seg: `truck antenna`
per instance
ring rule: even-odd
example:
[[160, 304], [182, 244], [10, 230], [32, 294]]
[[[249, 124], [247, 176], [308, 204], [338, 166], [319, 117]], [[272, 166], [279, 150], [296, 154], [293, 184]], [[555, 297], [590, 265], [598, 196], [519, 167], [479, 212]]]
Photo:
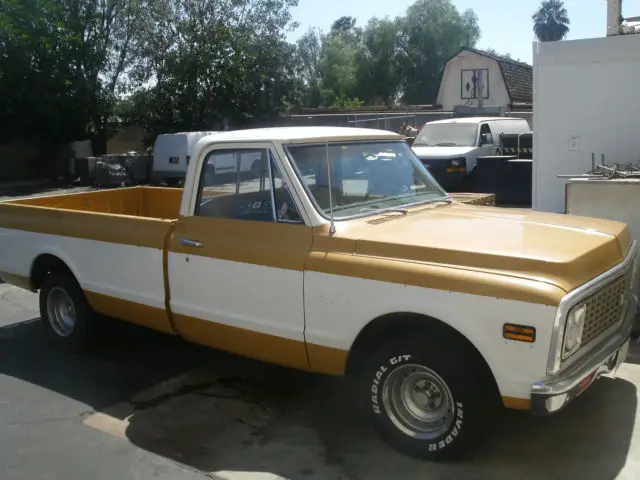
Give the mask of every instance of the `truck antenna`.
[[325, 151], [327, 167], [328, 182], [329, 194], [330, 220], [330, 225], [329, 234], [331, 235], [335, 234], [336, 230], [334, 220], [333, 206], [332, 197], [331, 170], [329, 161], [330, 161], [328, 145], [328, 141], [325, 141]]

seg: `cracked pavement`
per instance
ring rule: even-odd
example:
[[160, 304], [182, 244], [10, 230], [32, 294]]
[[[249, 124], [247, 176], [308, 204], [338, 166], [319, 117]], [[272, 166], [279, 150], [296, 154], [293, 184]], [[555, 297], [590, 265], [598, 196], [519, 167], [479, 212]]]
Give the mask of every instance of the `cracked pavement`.
[[497, 417], [480, 450], [472, 460], [456, 464], [427, 463], [405, 458], [384, 445], [371, 431], [353, 397], [352, 386], [341, 379], [316, 376], [246, 360], [186, 344], [181, 340], [115, 322], [106, 329], [101, 347], [89, 354], [75, 355], [60, 353], [47, 345], [39, 327], [36, 295], [0, 284], [0, 461], [3, 479], [125, 480], [132, 479], [299, 479], [374, 480], [427, 478], [432, 480], [635, 479], [640, 478], [640, 448], [637, 422], [637, 387], [640, 383], [640, 348], [633, 346], [618, 379], [602, 378], [563, 413], [547, 418], [535, 418], [525, 413], [509, 412]]

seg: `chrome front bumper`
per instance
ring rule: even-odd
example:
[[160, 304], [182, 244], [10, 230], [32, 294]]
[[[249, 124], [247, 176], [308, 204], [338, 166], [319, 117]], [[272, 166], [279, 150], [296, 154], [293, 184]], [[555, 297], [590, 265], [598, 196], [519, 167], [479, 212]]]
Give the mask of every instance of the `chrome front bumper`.
[[631, 293], [624, 318], [619, 329], [583, 360], [571, 366], [560, 374], [535, 383], [531, 389], [531, 411], [535, 414], [545, 415], [558, 412], [587, 389], [591, 384], [603, 374], [614, 373], [624, 361], [627, 355], [631, 331], [638, 306], [638, 299]]

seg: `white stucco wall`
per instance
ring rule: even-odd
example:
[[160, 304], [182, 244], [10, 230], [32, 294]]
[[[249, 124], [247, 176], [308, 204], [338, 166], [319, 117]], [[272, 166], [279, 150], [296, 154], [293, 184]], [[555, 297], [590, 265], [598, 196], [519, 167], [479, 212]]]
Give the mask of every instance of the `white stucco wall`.
[[[489, 106], [507, 106], [510, 102], [508, 94], [498, 63], [494, 60], [477, 54], [473, 52], [463, 51], [457, 56], [450, 60], [445, 67], [437, 99], [437, 103], [443, 106], [443, 110], [451, 110], [458, 105], [463, 105], [468, 101], [461, 97], [462, 87], [461, 74], [462, 70], [469, 69], [488, 69], [489, 82], [488, 83], [489, 89], [488, 93], [489, 97], [484, 99], [484, 105]], [[477, 106], [477, 99], [470, 103], [470, 106]]]
[[621, 36], [534, 44], [534, 98], [533, 117], [534, 143], [533, 166], [533, 209], [542, 211], [565, 212], [565, 179], [557, 179], [558, 175], [587, 173], [591, 168], [591, 152], [595, 153], [599, 163], [601, 154], [605, 154], [605, 163], [636, 163], [640, 158], [640, 127], [637, 119], [640, 105], [640, 34]]

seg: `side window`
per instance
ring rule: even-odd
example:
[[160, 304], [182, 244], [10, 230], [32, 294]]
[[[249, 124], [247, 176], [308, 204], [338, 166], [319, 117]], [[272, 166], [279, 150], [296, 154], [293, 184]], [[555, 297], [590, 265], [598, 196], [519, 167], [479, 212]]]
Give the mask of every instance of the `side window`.
[[[269, 222], [281, 221], [286, 222], [302, 223], [301, 218], [278, 169], [270, 151], [266, 149], [232, 149], [212, 151], [206, 158], [202, 169], [195, 216]], [[268, 164], [269, 160], [272, 168], [270, 178]]]
[[303, 224], [303, 221], [296, 206], [288, 186], [284, 181], [283, 177], [276, 163], [271, 155], [272, 186], [274, 193], [274, 197], [276, 208], [276, 218], [278, 222], [288, 223]]
[[493, 145], [493, 140], [492, 133], [488, 124], [487, 125], [486, 123], [481, 125], [480, 132], [480, 139], [479, 141], [481, 146], [484, 145]]

